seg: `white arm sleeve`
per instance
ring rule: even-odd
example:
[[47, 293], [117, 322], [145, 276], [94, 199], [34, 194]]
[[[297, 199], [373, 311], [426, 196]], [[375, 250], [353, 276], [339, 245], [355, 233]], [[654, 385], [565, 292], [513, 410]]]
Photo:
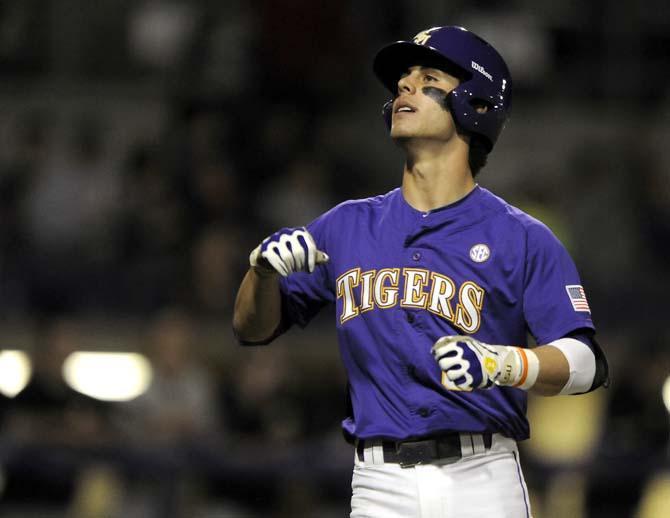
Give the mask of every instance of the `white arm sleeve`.
[[562, 338], [548, 344], [560, 350], [567, 359], [569, 367], [569, 378], [566, 384], [560, 392], [559, 395], [577, 394], [586, 392], [591, 389], [596, 373], [596, 361], [595, 356], [591, 349], [585, 344], [580, 341], [573, 338]]

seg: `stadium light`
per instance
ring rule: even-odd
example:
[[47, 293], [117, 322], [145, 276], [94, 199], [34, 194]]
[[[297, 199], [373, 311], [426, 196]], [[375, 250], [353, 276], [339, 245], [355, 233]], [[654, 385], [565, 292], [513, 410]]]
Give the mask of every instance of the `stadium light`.
[[146, 357], [137, 353], [105, 352], [88, 352], [78, 351], [68, 356], [63, 365], [63, 377], [70, 387], [79, 392], [99, 400], [108, 401], [128, 401], [137, 397], [146, 391], [152, 379], [152, 369], [150, 363]]
[[668, 412], [670, 413], [670, 375], [665, 381], [662, 390], [662, 395], [663, 401]]
[[30, 358], [24, 351], [18, 350], [0, 350], [0, 393], [8, 397], [13, 397], [21, 391], [29, 381], [32, 374], [32, 364]]

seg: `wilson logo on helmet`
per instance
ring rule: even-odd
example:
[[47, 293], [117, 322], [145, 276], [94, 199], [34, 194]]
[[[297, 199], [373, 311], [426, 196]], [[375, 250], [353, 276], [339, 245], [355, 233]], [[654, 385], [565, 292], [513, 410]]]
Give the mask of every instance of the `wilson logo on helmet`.
[[493, 81], [492, 75], [486, 71], [484, 67], [473, 61], [471, 61], [471, 65], [473, 69], [477, 70], [479, 72], [491, 81]]

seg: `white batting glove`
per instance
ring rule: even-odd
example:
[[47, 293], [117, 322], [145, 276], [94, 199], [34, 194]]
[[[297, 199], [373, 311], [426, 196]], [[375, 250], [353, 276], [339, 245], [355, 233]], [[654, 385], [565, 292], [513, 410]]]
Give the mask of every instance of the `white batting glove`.
[[445, 374], [443, 382], [449, 390], [471, 391], [475, 389], [488, 389], [494, 385], [505, 386], [511, 386], [527, 390], [534, 385], [539, 373], [539, 361], [535, 353], [530, 350], [518, 347], [486, 344], [467, 336], [443, 336], [433, 345], [431, 352]]
[[323, 252], [318, 250], [313, 238], [304, 226], [299, 228], [283, 228], [264, 239], [262, 243], [251, 252], [249, 259], [251, 267], [266, 273], [276, 272], [285, 277], [292, 273], [300, 271], [312, 273], [317, 265], [327, 262], [330, 258]]

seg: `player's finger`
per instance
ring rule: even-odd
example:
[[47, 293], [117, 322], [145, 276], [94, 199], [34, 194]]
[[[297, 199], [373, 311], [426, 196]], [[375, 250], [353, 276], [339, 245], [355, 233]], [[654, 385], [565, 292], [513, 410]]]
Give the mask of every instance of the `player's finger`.
[[457, 359], [462, 357], [462, 349], [455, 343], [451, 342], [441, 346], [437, 348], [433, 348], [433, 354], [436, 359], [439, 360], [446, 357], [456, 358]]
[[295, 271], [305, 271], [306, 255], [309, 255], [308, 251], [306, 251], [306, 245], [302, 245], [305, 240], [304, 233], [300, 231], [296, 231], [291, 237], [290, 243], [291, 247], [291, 251], [294, 259], [295, 267]]
[[286, 278], [289, 272], [286, 267], [281, 258], [275, 251], [274, 247], [269, 247], [266, 251], [262, 253], [262, 257], [264, 257], [276, 271]]
[[443, 377], [443, 383], [445, 387], [449, 390], [460, 390], [460, 388], [452, 381], [445, 377], [444, 379]]
[[315, 260], [316, 264], [324, 264], [328, 262], [329, 261], [329, 257], [325, 252], [318, 250], [316, 250], [315, 256]]
[[450, 380], [454, 381], [462, 377], [467, 373], [467, 367], [461, 364], [448, 364], [441, 360], [440, 365], [441, 369], [445, 372], [447, 376]]
[[474, 379], [470, 373], [466, 371], [461, 375], [463, 376], [455, 377], [451, 380], [462, 390], [473, 390]]
[[440, 367], [444, 370], [448, 369], [461, 364], [462, 362], [462, 358], [452, 355], [444, 355], [436, 357], [436, 358]]
[[316, 258], [317, 248], [313, 238], [309, 232], [305, 228], [301, 233], [305, 244], [306, 254], [307, 271], [311, 273], [315, 270]]
[[258, 245], [250, 254], [249, 258], [249, 262], [251, 266], [256, 266], [260, 257], [261, 253], [261, 245]]
[[440, 360], [441, 358], [446, 357], [449, 352], [453, 351], [453, 349], [446, 347], [442, 347], [437, 349], [433, 349], [432, 352], [433, 355], [436, 360]]
[[449, 390], [456, 391], [466, 391], [468, 392], [473, 390], [472, 383], [472, 379], [468, 380], [467, 375], [456, 380], [451, 380], [447, 377], [443, 378], [443, 383], [445, 387]]
[[457, 341], [458, 337], [454, 336], [443, 336], [437, 340], [431, 348], [431, 352], [435, 355], [437, 351], [441, 350], [445, 347], [452, 347]]
[[279, 256], [272, 252], [268, 253], [266, 252], [263, 256], [278, 273], [284, 277], [286, 277], [289, 273], [285, 265]]
[[296, 271], [295, 266], [295, 261], [289, 245], [290, 240], [290, 236], [283, 235], [280, 239], [276, 246], [276, 250], [287, 269], [288, 273], [292, 273]]
[[278, 273], [284, 277], [288, 276], [288, 272], [285, 266], [278, 256], [267, 255], [265, 258], [270, 264]]

